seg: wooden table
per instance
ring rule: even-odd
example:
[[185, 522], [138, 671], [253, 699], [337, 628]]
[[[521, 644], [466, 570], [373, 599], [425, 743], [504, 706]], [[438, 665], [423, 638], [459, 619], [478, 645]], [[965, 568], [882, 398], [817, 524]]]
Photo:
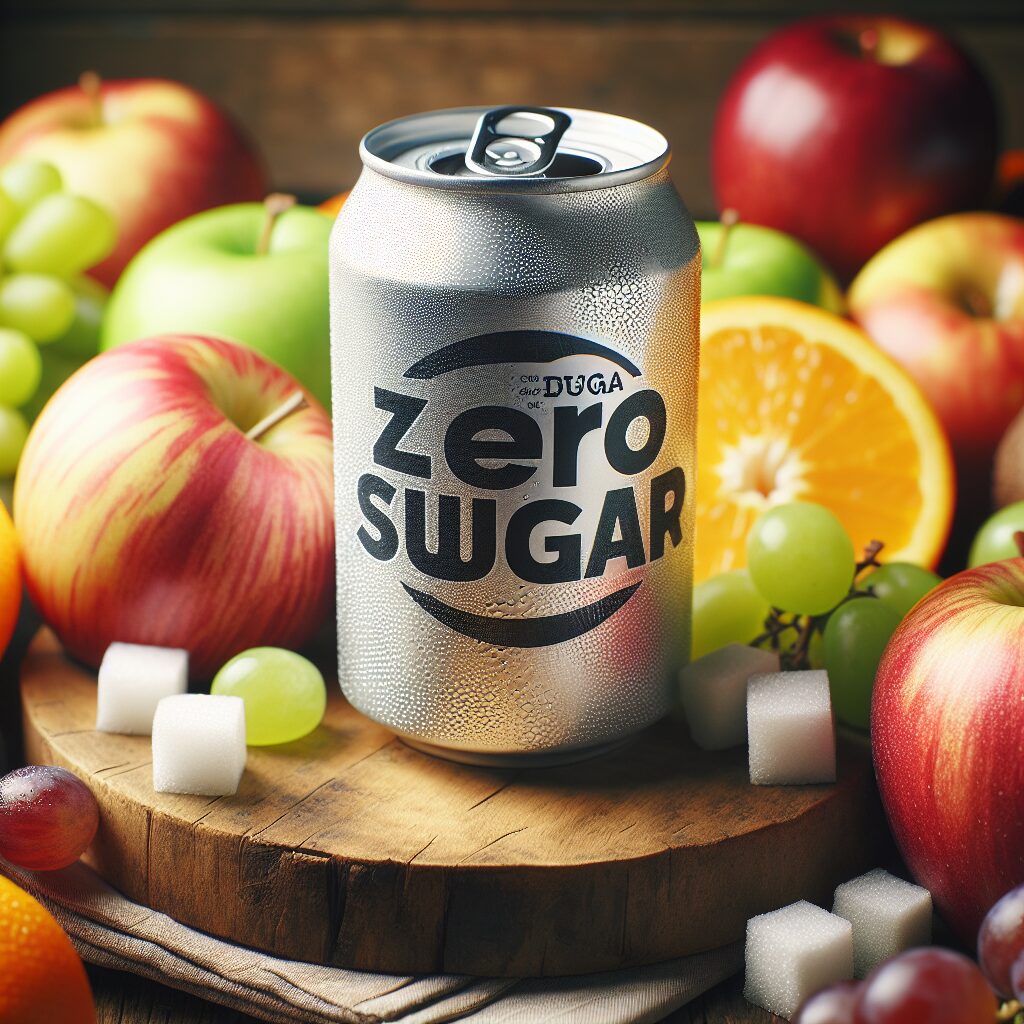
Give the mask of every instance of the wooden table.
[[[89, 968], [89, 974], [93, 984], [97, 1007], [97, 1024], [262, 1024], [256, 1019], [128, 974], [99, 968]], [[774, 1024], [782, 1019], [750, 1005], [743, 999], [741, 978], [737, 977], [722, 984], [665, 1019], [665, 1024]]]

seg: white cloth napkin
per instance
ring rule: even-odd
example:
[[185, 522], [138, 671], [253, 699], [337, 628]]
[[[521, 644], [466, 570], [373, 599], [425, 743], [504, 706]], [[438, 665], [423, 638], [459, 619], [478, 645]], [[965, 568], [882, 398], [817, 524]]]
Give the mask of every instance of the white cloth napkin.
[[567, 978], [491, 979], [446, 975], [417, 977], [376, 974], [284, 960], [212, 937], [126, 899], [81, 862], [60, 872], [27, 872], [0, 859], [0, 871], [41, 901], [59, 921], [85, 961], [137, 974], [276, 1024], [437, 1024], [457, 1020], [480, 1024], [644, 1024], [657, 1021], [739, 970], [743, 952], [739, 945], [646, 967]]

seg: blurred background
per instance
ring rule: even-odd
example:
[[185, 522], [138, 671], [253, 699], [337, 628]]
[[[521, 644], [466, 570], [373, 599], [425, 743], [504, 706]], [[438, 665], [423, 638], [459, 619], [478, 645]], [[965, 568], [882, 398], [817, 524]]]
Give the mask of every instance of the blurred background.
[[358, 173], [357, 143], [364, 131], [393, 117], [444, 106], [517, 102], [587, 107], [637, 118], [662, 129], [674, 147], [674, 179], [687, 202], [698, 217], [714, 213], [708, 151], [715, 108], [730, 75], [753, 46], [770, 31], [800, 16], [855, 9], [899, 14], [933, 23], [956, 36], [986, 70], [1004, 107], [1004, 149], [1024, 148], [1024, 5], [1018, 0], [899, 0], [882, 5], [814, 3], [810, 0], [315, 0], [106, 0], [87, 4], [74, 0], [4, 0], [0, 52], [0, 114], [4, 116], [35, 96], [75, 82], [82, 71], [93, 70], [105, 77], [165, 76], [188, 83], [218, 101], [238, 118], [266, 155], [273, 185], [313, 201], [351, 186]]

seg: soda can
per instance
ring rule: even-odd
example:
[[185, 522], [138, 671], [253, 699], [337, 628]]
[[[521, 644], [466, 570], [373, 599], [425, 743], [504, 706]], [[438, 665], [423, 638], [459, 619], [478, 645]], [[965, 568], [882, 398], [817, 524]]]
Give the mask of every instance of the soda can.
[[565, 108], [505, 107], [442, 110], [392, 121], [368, 133], [361, 143], [362, 174], [338, 216], [329, 245], [340, 682], [353, 706], [419, 747], [452, 759], [484, 764], [543, 764], [578, 759], [615, 747], [668, 712], [690, 643], [700, 259], [696, 229], [668, 174], [669, 148], [663, 135], [641, 123], [609, 114]]

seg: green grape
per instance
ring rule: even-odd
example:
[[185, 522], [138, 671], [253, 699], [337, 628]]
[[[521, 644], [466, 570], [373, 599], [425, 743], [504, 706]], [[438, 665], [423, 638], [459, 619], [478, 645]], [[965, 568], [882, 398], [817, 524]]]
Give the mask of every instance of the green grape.
[[20, 209], [16, 202], [0, 187], [0, 244], [5, 239], [20, 215]]
[[769, 610], [768, 603], [755, 589], [746, 570], [735, 570], [712, 577], [696, 585], [693, 590], [692, 606], [691, 656], [694, 660], [731, 643], [748, 644], [761, 633]]
[[87, 198], [63, 193], [53, 193], [43, 198], [27, 210], [8, 237], [4, 251], [4, 261], [15, 271], [34, 272], [66, 277], [82, 272], [104, 259], [113, 249], [116, 237], [116, 224], [107, 210]]
[[771, 605], [796, 614], [817, 615], [830, 611], [846, 596], [851, 585], [856, 564], [852, 542], [839, 520], [826, 507], [806, 502], [795, 502], [768, 509], [753, 525], [747, 539], [748, 570], [755, 586]]
[[83, 358], [64, 355], [53, 351], [53, 347], [49, 345], [40, 350], [42, 365], [42, 372], [40, 384], [34, 396], [20, 410], [29, 423], [33, 423], [45, 405], [62, 384], [88, 360]]
[[35, 160], [25, 159], [12, 162], [0, 169], [0, 186], [21, 210], [25, 210], [47, 195], [62, 190], [63, 184], [59, 171], [51, 164]]
[[972, 568], [992, 562], [1019, 557], [1020, 553], [1014, 539], [1015, 532], [1024, 531], [1024, 500], [1006, 506], [992, 515], [980, 528], [970, 548], [968, 566]]
[[869, 729], [871, 698], [877, 668], [889, 639], [902, 620], [900, 615], [884, 602], [872, 597], [858, 597], [848, 601], [835, 610], [829, 618], [824, 634], [825, 666], [828, 670], [833, 706], [837, 716], [845, 724], [863, 729]]
[[52, 276], [26, 273], [12, 275], [0, 281], [0, 325], [14, 328], [22, 331], [39, 345], [55, 340], [65, 333], [72, 324], [75, 313], [75, 300], [73, 292], [66, 283]]
[[75, 315], [71, 325], [61, 337], [46, 346], [46, 353], [56, 353], [82, 361], [98, 354], [102, 320], [110, 294], [105, 287], [87, 276], [74, 277], [67, 282], [74, 293]]
[[34, 396], [39, 386], [42, 372], [42, 363], [39, 349], [24, 333], [7, 328], [0, 328], [0, 404], [15, 407], [22, 406]]
[[261, 647], [246, 651], [234, 657], [220, 669], [212, 683], [211, 693], [238, 696], [244, 700], [248, 744], [260, 746], [284, 743], [301, 738], [316, 728], [322, 719], [326, 708], [326, 688], [322, 674], [311, 662], [296, 653], [279, 648]]
[[911, 563], [894, 562], [885, 564], [876, 569], [863, 579], [857, 589], [870, 589], [876, 597], [895, 611], [902, 619], [919, 600], [942, 582], [942, 578], [933, 572]]
[[0, 478], [12, 476], [15, 472], [28, 435], [28, 424], [20, 412], [0, 404]]

